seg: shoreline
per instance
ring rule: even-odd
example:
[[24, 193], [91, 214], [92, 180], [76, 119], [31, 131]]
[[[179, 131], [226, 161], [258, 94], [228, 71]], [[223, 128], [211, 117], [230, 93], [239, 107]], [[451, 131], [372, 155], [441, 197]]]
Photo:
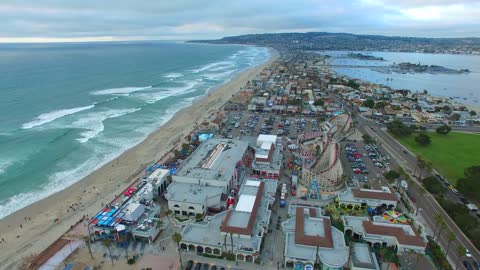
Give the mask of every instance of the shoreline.
[[[471, 104], [462, 102], [451, 98], [447, 96], [432, 93], [428, 92], [428, 95], [432, 97], [440, 98], [444, 98], [449, 100], [459, 105], [464, 106], [467, 110], [472, 111], [472, 110], [478, 112], [476, 113], [480, 113], [480, 104], [476, 105]], [[341, 73], [336, 71], [329, 67], [326, 68], [326, 69], [336, 75], [339, 76], [345, 77], [351, 79], [358, 80], [372, 84], [383, 85], [381, 86], [386, 87], [390, 89], [390, 91], [401, 90], [407, 90], [413, 93], [415, 90], [405, 88], [399, 89], [379, 83], [377, 83], [364, 79], [352, 77]]]
[[144, 168], [162, 158], [178, 143], [194, 130], [197, 124], [209, 118], [210, 114], [222, 106], [250, 80], [273, 62], [278, 59], [279, 53], [274, 49], [267, 47], [271, 57], [264, 63], [239, 72], [229, 80], [217, 86], [212, 88], [203, 95], [193, 100], [192, 104], [176, 112], [173, 117], [152, 132], [143, 140], [122, 153], [117, 157], [95, 170], [85, 177], [62, 190], [12, 213], [0, 220], [0, 238], [4, 238], [5, 243], [0, 243], [0, 264], [7, 269], [18, 269], [25, 259], [38, 254], [66, 232], [84, 216], [93, 216], [101, 209], [102, 205], [109, 202], [143, 173]]

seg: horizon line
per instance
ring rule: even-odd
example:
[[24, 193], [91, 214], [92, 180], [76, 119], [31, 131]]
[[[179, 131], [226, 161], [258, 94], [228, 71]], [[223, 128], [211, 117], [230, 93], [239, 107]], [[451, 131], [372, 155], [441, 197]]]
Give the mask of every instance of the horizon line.
[[453, 37], [431, 37], [419, 36], [397, 35], [373, 34], [358, 34], [346, 32], [311, 31], [307, 31], [303, 32], [274, 32], [252, 33], [229, 35], [228, 34], [221, 37], [187, 38], [183, 38], [176, 36], [153, 37], [141, 36], [122, 37], [108, 36], [104, 36], [94, 37], [90, 36], [84, 37], [9, 37], [0, 37], [0, 44], [24, 44], [55, 43], [85, 43], [108, 42], [151, 41], [184, 41], [182, 42], [193, 40], [218, 40], [224, 38], [235, 37], [239, 36], [252, 35], [279, 34], [299, 34], [316, 33], [339, 34], [346, 34], [360, 36], [377, 36], [393, 38], [416, 38], [439, 39], [480, 39], [480, 37], [473, 36]]

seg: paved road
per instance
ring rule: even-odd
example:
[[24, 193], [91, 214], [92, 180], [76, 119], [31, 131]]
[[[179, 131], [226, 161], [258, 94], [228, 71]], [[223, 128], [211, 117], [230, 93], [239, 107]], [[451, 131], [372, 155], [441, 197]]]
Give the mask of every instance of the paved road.
[[[447, 246], [446, 231], [448, 230], [453, 231], [457, 237], [457, 240], [451, 242], [449, 256], [452, 262], [457, 263], [458, 261], [457, 246], [461, 245], [470, 250], [474, 258], [480, 259], [480, 253], [447, 214], [430, 194], [414, 179], [414, 183], [409, 188], [416, 202], [417, 209], [421, 209], [418, 214], [422, 215], [432, 230], [437, 227], [434, 220], [435, 215], [440, 214], [445, 222], [448, 229], [441, 234], [439, 242], [445, 251]], [[385, 149], [398, 164], [407, 170], [411, 174], [414, 170], [416, 166], [416, 157], [405, 149], [404, 147], [379, 127], [364, 119], [360, 116], [358, 119], [358, 128], [361, 132], [370, 134], [372, 137], [376, 138], [381, 142], [381, 146]], [[460, 269], [464, 269], [463, 264], [460, 263]], [[461, 258], [461, 262], [467, 258]]]
[[[480, 126], [458, 126], [452, 125], [451, 127], [453, 132], [454, 131], [463, 132], [480, 133]], [[444, 124], [428, 124], [426, 125], [422, 125], [424, 126], [430, 131], [435, 131], [436, 129], [437, 128], [443, 125]], [[404, 121], [404, 124], [408, 125], [417, 124], [414, 122], [408, 122]]]

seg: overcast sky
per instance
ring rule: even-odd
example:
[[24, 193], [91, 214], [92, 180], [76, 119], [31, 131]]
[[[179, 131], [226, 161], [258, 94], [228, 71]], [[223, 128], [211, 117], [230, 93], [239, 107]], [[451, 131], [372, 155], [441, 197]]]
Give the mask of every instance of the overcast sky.
[[297, 32], [318, 31], [389, 35], [439, 37], [480, 37], [480, 1], [466, 0], [333, 0], [263, 0], [153, 0], [149, 1], [117, 0], [20, 0], [16, 1], [2, 0], [0, 4], [0, 42], [41, 41], [66, 41], [163, 39], [176, 40], [210, 38], [252, 33], [281, 32]]

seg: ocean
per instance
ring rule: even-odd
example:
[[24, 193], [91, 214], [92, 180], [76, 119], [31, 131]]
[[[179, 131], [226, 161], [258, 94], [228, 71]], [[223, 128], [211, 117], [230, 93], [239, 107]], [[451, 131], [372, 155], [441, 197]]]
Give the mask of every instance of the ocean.
[[348, 58], [345, 57], [348, 52], [342, 51], [327, 51], [319, 53], [331, 55], [335, 58], [332, 64], [336, 65], [381, 66], [404, 62], [419, 63], [423, 65], [440, 65], [448, 68], [457, 69], [468, 69], [472, 72], [463, 74], [401, 74], [395, 73], [387, 74], [378, 72], [368, 68], [359, 68], [337, 67], [331, 68], [336, 72], [350, 77], [381, 84], [397, 89], [408, 89], [414, 91], [421, 91], [426, 90], [431, 94], [438, 96], [451, 97], [457, 101], [462, 103], [480, 107], [480, 56], [472, 55], [435, 54], [392, 52], [355, 52], [379, 57], [383, 57], [386, 61], [371, 61]]
[[191, 104], [197, 98], [203, 96], [211, 89], [228, 81], [239, 72], [267, 61], [270, 56], [267, 48], [226, 45], [193, 44], [177, 42], [115, 42], [111, 43], [45, 44], [0, 44], [0, 218], [67, 187], [140, 142], [150, 133], [172, 118], [177, 111]]

